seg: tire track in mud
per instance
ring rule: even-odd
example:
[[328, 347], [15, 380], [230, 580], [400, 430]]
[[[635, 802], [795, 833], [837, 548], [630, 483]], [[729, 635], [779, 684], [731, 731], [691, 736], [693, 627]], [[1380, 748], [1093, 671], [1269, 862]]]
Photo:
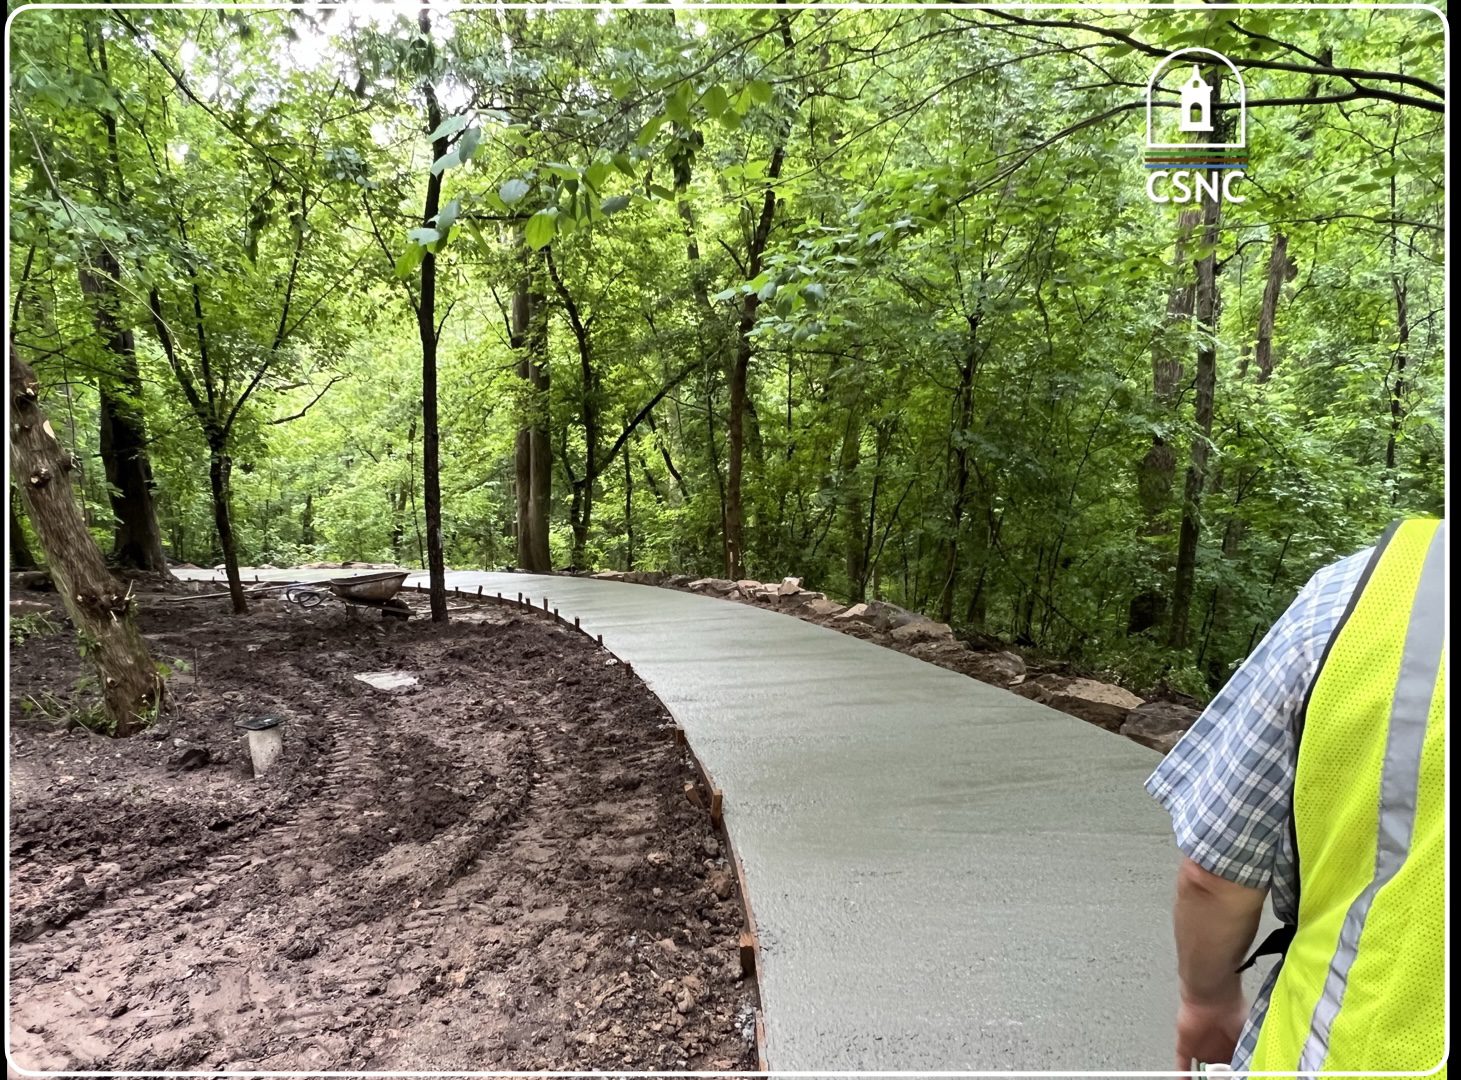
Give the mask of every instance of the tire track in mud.
[[[574, 635], [510, 615], [480, 625], [414, 626], [404, 634], [315, 621], [230, 661], [212, 657], [210, 680], [240, 679], [248, 689], [243, 711], [268, 710], [286, 720], [287, 785], [260, 784], [259, 818], [229, 826], [221, 847], [169, 865], [119, 890], [66, 927], [16, 950], [14, 1029], [27, 1066], [48, 1069], [336, 1069], [621, 1067], [754, 1066], [735, 1023], [753, 990], [739, 982], [735, 948], [740, 911], [707, 883], [706, 822], [683, 801], [683, 764], [662, 727], [667, 718], [656, 698]], [[420, 687], [398, 695], [369, 688], [353, 675], [382, 668], [414, 671]]]

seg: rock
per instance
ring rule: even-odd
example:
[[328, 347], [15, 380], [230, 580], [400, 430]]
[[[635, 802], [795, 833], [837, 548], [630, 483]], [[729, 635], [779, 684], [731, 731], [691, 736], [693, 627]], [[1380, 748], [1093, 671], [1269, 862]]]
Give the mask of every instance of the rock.
[[47, 614], [52, 610], [50, 605], [42, 601], [18, 599], [11, 599], [9, 603], [9, 612], [12, 619], [34, 614]]
[[1074, 678], [1052, 674], [1040, 676], [1023, 684], [1018, 691], [1022, 695], [1112, 731], [1118, 731], [1130, 712], [1143, 704], [1142, 699], [1121, 687], [1085, 678]]
[[744, 595], [750, 595], [761, 589], [761, 583], [751, 579], [743, 579], [735, 582], [733, 586]]
[[169, 757], [167, 763], [171, 767], [184, 771], [191, 771], [208, 766], [211, 761], [211, 751], [206, 747], [195, 745], [183, 745], [183, 748]]
[[1199, 710], [1179, 703], [1168, 701], [1151, 701], [1138, 706], [1129, 712], [1119, 729], [1120, 733], [1142, 744], [1167, 754], [1200, 715]]
[[690, 575], [678, 574], [669, 574], [661, 584], [666, 587], [673, 588], [683, 588], [690, 584], [693, 580]]
[[801, 592], [801, 579], [793, 577], [785, 577], [777, 588], [778, 595], [783, 596], [791, 596]]
[[867, 614], [874, 625], [880, 630], [887, 632], [918, 621], [932, 621], [925, 616], [882, 601], [872, 601], [867, 606]]
[[802, 606], [802, 612], [818, 618], [835, 617], [844, 611], [844, 606], [823, 596], [813, 598]]
[[595, 579], [619, 581], [625, 580], [626, 576], [625, 572], [610, 570], [604, 570], [591, 575]]
[[34, 591], [55, 591], [48, 571], [38, 570], [12, 572], [10, 576], [10, 585], [12, 592], [19, 590]]
[[946, 624], [926, 619], [918, 619], [893, 628], [890, 632], [891, 639], [897, 644], [910, 645], [924, 642], [945, 641], [952, 641], [954, 637], [952, 629]]
[[728, 899], [734, 891], [735, 885], [733, 876], [728, 871], [718, 871], [709, 876], [708, 883], [713, 893], [721, 900]]
[[868, 616], [869, 605], [865, 603], [859, 603], [846, 609], [834, 617], [836, 621], [860, 621], [873, 622], [872, 618]]
[[692, 591], [712, 593], [725, 596], [735, 590], [736, 584], [726, 579], [710, 578], [702, 578], [689, 582], [686, 587]]
[[392, 692], [413, 688], [419, 684], [417, 677], [406, 672], [396, 671], [381, 671], [356, 674], [354, 678], [382, 691]]
[[1007, 688], [1021, 684], [1026, 678], [1026, 664], [1019, 654], [1009, 651], [971, 653], [965, 672], [978, 680]]
[[703, 849], [706, 855], [713, 858], [719, 855], [720, 851], [720, 846], [718, 840], [712, 836], [707, 836], [703, 842]]

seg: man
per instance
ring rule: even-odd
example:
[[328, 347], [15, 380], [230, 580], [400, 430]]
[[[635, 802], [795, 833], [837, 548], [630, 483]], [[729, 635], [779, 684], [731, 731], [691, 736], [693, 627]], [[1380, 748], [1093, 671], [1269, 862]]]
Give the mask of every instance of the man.
[[[1147, 789], [1171, 815], [1182, 859], [1174, 915], [1180, 990], [1176, 1068], [1229, 1061], [1236, 1072], [1423, 1071], [1436, 1067], [1445, 1052], [1444, 862], [1445, 628], [1445, 524], [1433, 519], [1392, 524], [1376, 546], [1319, 571], [1147, 783]], [[1237, 974], [1254, 939], [1266, 894], [1283, 926], [1254, 954], [1281, 953], [1250, 1011]]]

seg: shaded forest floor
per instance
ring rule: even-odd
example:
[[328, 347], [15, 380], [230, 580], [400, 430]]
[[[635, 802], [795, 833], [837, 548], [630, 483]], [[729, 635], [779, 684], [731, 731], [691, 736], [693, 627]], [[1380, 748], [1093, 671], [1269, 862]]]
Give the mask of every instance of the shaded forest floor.
[[[745, 917], [710, 821], [683, 794], [696, 772], [664, 728], [668, 720], [657, 698], [584, 637], [550, 624], [468, 605], [448, 628], [347, 614], [335, 604], [305, 612], [268, 600], [237, 620], [215, 599], [175, 605], [143, 590], [140, 621], [157, 657], [171, 666], [169, 711], [153, 731], [120, 743], [50, 719], [88, 707], [83, 664], [65, 620], [12, 646], [10, 695], [12, 1046], [18, 1064], [35, 1069], [754, 1069], [754, 984], [741, 978], [737, 939]], [[285, 754], [265, 778], [253, 779], [237, 718], [268, 715], [284, 721]], [[353, 676], [383, 670], [409, 671], [420, 684], [407, 690], [378, 691]], [[54, 594], [17, 593], [31, 604], [54, 602]]]

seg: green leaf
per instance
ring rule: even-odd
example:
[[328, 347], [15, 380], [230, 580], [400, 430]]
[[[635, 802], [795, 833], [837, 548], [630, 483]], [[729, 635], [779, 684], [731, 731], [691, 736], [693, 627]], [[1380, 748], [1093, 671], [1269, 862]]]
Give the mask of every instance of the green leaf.
[[436, 215], [436, 228], [441, 229], [450, 229], [454, 221], [462, 214], [462, 200], [458, 198], [451, 201], [441, 208], [441, 212]]
[[754, 103], [761, 105], [769, 104], [772, 100], [774, 95], [774, 89], [770, 83], [764, 80], [757, 79], [751, 81], [747, 88]]
[[630, 196], [626, 195], [617, 195], [604, 200], [600, 203], [600, 208], [605, 215], [612, 215], [626, 208], [632, 201]]
[[531, 248], [540, 249], [548, 245], [557, 234], [559, 213], [557, 207], [550, 207], [534, 214], [526, 224], [524, 234], [525, 241]]
[[459, 149], [455, 149], [449, 153], [433, 161], [430, 169], [431, 175], [438, 175], [449, 169], [459, 165], [461, 161]]
[[638, 147], [646, 147], [652, 142], [662, 126], [671, 118], [666, 114], [660, 114], [649, 119], [641, 130], [635, 141]]
[[471, 159], [477, 148], [481, 137], [481, 129], [473, 126], [465, 131], [458, 142], [456, 150], [459, 162], [464, 163]]
[[395, 267], [395, 273], [398, 278], [404, 278], [411, 274], [422, 261], [427, 250], [421, 245], [412, 243], [403, 252], [396, 262]]
[[412, 244], [425, 245], [434, 243], [441, 239], [441, 234], [436, 228], [426, 227], [420, 227], [410, 230], [407, 235]]
[[716, 84], [708, 88], [702, 96], [701, 103], [705, 110], [711, 117], [720, 118], [726, 111], [731, 110], [731, 102], [728, 94], [723, 86]]
[[444, 120], [440, 125], [427, 136], [427, 142], [434, 142], [440, 139], [447, 138], [459, 131], [467, 124], [467, 118], [464, 114]]
[[612, 162], [600, 161], [589, 166], [584, 175], [584, 179], [590, 188], [597, 192], [613, 170]]
[[531, 186], [528, 182], [520, 178], [516, 178], [506, 181], [498, 190], [498, 194], [503, 204], [510, 207], [520, 202], [529, 193]]

